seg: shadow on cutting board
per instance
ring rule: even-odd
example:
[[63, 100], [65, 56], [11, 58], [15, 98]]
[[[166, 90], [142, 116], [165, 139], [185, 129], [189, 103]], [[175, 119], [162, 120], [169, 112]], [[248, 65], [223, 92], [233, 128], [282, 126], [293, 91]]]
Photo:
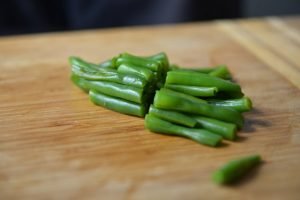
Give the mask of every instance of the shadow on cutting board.
[[258, 115], [263, 116], [263, 112], [259, 110], [256, 108], [255, 108], [250, 112], [248, 113], [251, 114], [245, 117], [245, 121], [244, 126], [242, 130], [245, 133], [250, 133], [256, 131], [256, 128], [259, 127], [270, 127], [272, 125], [270, 121], [263, 119], [257, 119], [253, 117]]

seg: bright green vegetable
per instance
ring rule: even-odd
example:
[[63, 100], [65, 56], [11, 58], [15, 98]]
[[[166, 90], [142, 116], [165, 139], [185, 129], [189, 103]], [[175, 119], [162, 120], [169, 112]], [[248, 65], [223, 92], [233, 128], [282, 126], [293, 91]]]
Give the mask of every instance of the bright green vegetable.
[[192, 68], [182, 67], [175, 64], [171, 64], [170, 66], [170, 70], [179, 71], [183, 71], [196, 72], [203, 73], [207, 74], [211, 72], [216, 68], [212, 67], [206, 67], [196, 68]]
[[208, 73], [209, 75], [217, 77], [224, 79], [231, 79], [231, 75], [226, 65], [220, 65], [218, 66], [212, 71]]
[[219, 91], [222, 91], [230, 93], [238, 94], [242, 95], [241, 89], [239, 85], [227, 80], [226, 80], [216, 77], [211, 76], [207, 74], [189, 71], [180, 71], [174, 70], [176, 71], [169, 71], [167, 74], [166, 80], [166, 84], [170, 84], [187, 85], [205, 87], [217, 87]]
[[260, 155], [253, 155], [245, 157], [239, 159], [233, 160], [229, 162], [222, 167], [216, 171], [214, 172], [212, 177], [214, 182], [221, 184], [231, 183], [238, 180], [240, 178], [244, 175], [252, 168], [259, 164], [261, 161], [261, 159]]
[[189, 127], [194, 127], [197, 123], [197, 121], [193, 118], [187, 115], [174, 111], [167, 110], [155, 108], [153, 105], [151, 105], [149, 111], [149, 113], [164, 120]]
[[118, 112], [130, 115], [134, 115], [137, 116], [142, 117], [145, 115], [147, 108], [146, 110], [146, 105], [139, 104], [131, 102], [118, 98], [109, 96], [98, 92], [92, 89], [89, 92], [90, 100], [97, 105], [99, 105]]
[[185, 137], [193, 140], [199, 143], [211, 146], [217, 146], [221, 143], [222, 139], [222, 137], [218, 135], [212, 133], [208, 131], [203, 129], [199, 129], [189, 128], [173, 124], [165, 120], [159, 118], [151, 114], [147, 114], [145, 118], [145, 125], [147, 129], [154, 132]]
[[133, 102], [138, 103], [144, 103], [145, 101], [145, 97], [143, 89], [130, 86], [124, 85], [118, 83], [102, 81], [91, 81], [76, 77], [75, 79], [75, 76], [73, 81], [84, 88], [84, 90], [88, 90], [92, 89], [103, 94], [119, 98]]
[[158, 108], [184, 112], [186, 113], [202, 115], [205, 116], [218, 119], [223, 121], [230, 122], [236, 124], [240, 129], [243, 125], [243, 119], [242, 115], [238, 112], [234, 110], [227, 108], [211, 105], [205, 101], [189, 95], [162, 88], [161, 90], [156, 92], [154, 99], [154, 106]]
[[219, 90], [215, 87], [201, 87], [197, 86], [181, 85], [170, 84], [166, 84], [165, 87], [166, 88], [176, 91], [180, 92], [194, 96], [199, 97], [211, 97], [216, 95], [218, 91]]
[[85, 81], [82, 80], [85, 80], [81, 78], [73, 74], [72, 73], [70, 80], [71, 78], [71, 80], [74, 84], [85, 92], [88, 93], [90, 88], [87, 86]]
[[145, 57], [143, 57], [150, 60], [154, 60], [160, 62], [165, 70], [166, 71], [168, 70], [169, 66], [169, 61], [167, 56], [164, 52], [160, 52], [160, 53], [155, 54], [151, 56]]
[[116, 71], [117, 70], [111, 69], [103, 69], [100, 71], [96, 71], [96, 72], [91, 70], [87, 71], [87, 70], [78, 66], [74, 65], [73, 67], [72, 65], [72, 73], [81, 78], [83, 78], [89, 80], [102, 81], [106, 81], [118, 83], [131, 86], [142, 88], [146, 87], [147, 83], [147, 80], [142, 77], [136, 75], [128, 74], [121, 74]]
[[109, 68], [116, 69], [117, 68], [116, 63], [116, 58], [112, 58], [112, 59], [107, 60], [99, 64], [99, 67], [102, 68]]
[[154, 60], [150, 60], [145, 58], [132, 55], [127, 53], [124, 53], [120, 55], [116, 62], [117, 65], [119, 66], [123, 64], [130, 64], [132, 65], [141, 67], [146, 68], [152, 71], [160, 71], [162, 70], [162, 66], [160, 62]]
[[153, 80], [153, 76], [154, 76], [152, 71], [146, 68], [137, 66], [130, 64], [121, 64], [118, 68], [117, 70], [119, 73], [129, 75], [127, 74], [136, 75], [144, 78], [148, 81], [151, 82]]
[[211, 118], [209, 118], [201, 116], [193, 116], [194, 118], [200, 126], [214, 133], [221, 135], [224, 139], [233, 140], [237, 137], [236, 136], [237, 127], [235, 124], [231, 123], [225, 122]]
[[222, 107], [226, 107], [234, 109], [240, 112], [246, 112], [251, 110], [252, 108], [252, 103], [249, 97], [241, 97], [243, 98], [236, 99], [218, 100], [217, 99], [213, 100], [208, 100], [208, 103], [214, 105]]
[[231, 75], [226, 65], [219, 65], [212, 67], [193, 68], [183, 68], [177, 65], [174, 65], [174, 64], [170, 66], [171, 71], [172, 70], [179, 71], [184, 71], [195, 72], [204, 73], [212, 76], [217, 77], [224, 79], [231, 79]]
[[88, 62], [78, 57], [72, 56], [70, 56], [69, 58], [69, 62], [73, 68], [73, 66], [77, 66], [83, 69], [85, 69], [85, 71], [91, 71], [89, 70], [96, 71], [101, 70], [101, 67], [100, 69], [99, 65]]

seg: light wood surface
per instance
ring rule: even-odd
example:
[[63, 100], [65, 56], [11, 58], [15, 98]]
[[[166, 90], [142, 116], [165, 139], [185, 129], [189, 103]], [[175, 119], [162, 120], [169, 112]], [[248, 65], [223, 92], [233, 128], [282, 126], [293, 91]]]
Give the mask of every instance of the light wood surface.
[[[109, 29], [8, 37], [0, 37], [0, 199], [170, 199], [258, 199], [287, 200], [300, 198], [300, 98], [299, 94], [300, 82], [300, 17], [282, 18], [270, 18], [235, 21], [222, 21], [165, 26]], [[77, 55], [95, 62], [104, 60], [124, 51], [144, 55], [165, 51], [173, 63], [188, 66], [204, 66], [226, 63], [245, 93], [253, 99], [255, 110], [246, 114], [246, 126], [239, 134], [241, 138], [235, 142], [227, 142], [225, 146], [218, 148], [210, 148], [182, 138], [172, 137], [151, 133], [144, 129], [143, 119], [127, 116], [98, 107], [89, 102], [87, 95], [83, 93], [69, 81], [70, 70], [67, 61], [68, 56]], [[217, 186], [211, 180], [211, 173], [228, 160], [253, 153], [260, 153], [264, 160], [264, 164], [240, 183], [232, 186]]]

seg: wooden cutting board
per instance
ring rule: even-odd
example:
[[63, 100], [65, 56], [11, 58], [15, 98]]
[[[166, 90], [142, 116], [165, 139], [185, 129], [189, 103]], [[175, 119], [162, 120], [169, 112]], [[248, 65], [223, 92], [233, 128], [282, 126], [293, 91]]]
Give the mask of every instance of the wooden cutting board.
[[[300, 199], [300, 98], [299, 94], [300, 82], [300, 17], [292, 18], [268, 18], [243, 21], [222, 21], [166, 26], [109, 29], [6, 37], [0, 39], [0, 199], [173, 199], [286, 199]], [[98, 107], [89, 102], [88, 97], [69, 81], [70, 69], [66, 59], [71, 55], [77, 55], [94, 62], [102, 61], [124, 51], [140, 55], [148, 55], [163, 51], [167, 53], [171, 62], [186, 66], [205, 66], [227, 63], [235, 79], [242, 87], [244, 92], [253, 100], [254, 110], [246, 115], [246, 124], [244, 129], [239, 132], [240, 138], [235, 142], [226, 142], [224, 146], [217, 148], [206, 147], [186, 139], [155, 134], [144, 129], [144, 119], [124, 115]], [[211, 173], [228, 160], [257, 152], [262, 155], [264, 162], [259, 168], [238, 184], [231, 186], [217, 186], [211, 180]]]

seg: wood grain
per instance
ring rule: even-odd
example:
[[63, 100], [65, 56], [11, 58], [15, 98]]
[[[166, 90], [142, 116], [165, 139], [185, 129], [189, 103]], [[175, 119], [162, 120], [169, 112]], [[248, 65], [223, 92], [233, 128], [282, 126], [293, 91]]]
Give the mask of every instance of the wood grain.
[[[297, 55], [300, 48], [297, 41], [299, 18], [294, 19], [268, 18], [243, 21], [224, 21], [166, 26], [109, 29], [8, 37], [0, 37], [0, 199], [237, 199], [299, 199], [300, 193], [300, 132], [299, 59]], [[246, 114], [246, 126], [240, 133], [240, 139], [235, 142], [227, 142], [225, 146], [218, 148], [205, 147], [185, 139], [151, 133], [143, 128], [143, 119], [127, 116], [94, 106], [82, 92], [69, 81], [69, 68], [66, 58], [71, 55], [77, 55], [97, 63], [124, 51], [144, 55], [165, 51], [172, 62], [186, 66], [204, 66], [224, 63], [228, 65], [238, 83], [242, 85], [244, 92], [253, 99], [255, 110]], [[210, 175], [215, 169], [230, 159], [253, 153], [260, 153], [264, 160], [264, 164], [239, 184], [229, 187], [218, 186], [212, 183]], [[280, 27], [290, 27], [288, 32]]]

